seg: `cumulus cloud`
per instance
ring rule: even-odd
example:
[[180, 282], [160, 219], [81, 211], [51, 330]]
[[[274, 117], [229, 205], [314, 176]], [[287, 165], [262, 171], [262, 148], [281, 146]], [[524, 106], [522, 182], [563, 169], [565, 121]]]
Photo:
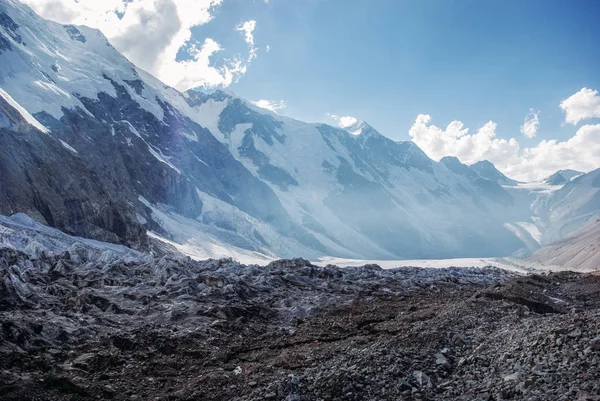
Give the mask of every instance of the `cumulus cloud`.
[[445, 156], [455, 156], [465, 163], [469, 164], [486, 159], [497, 159], [501, 156], [518, 152], [520, 144], [514, 139], [507, 140], [495, 138], [497, 124], [491, 121], [482, 126], [475, 134], [469, 134], [469, 129], [464, 127], [463, 123], [459, 121], [453, 121], [444, 129], [431, 124], [432, 119], [430, 115], [420, 114], [410, 129], [409, 134], [414, 142], [426, 152], [431, 158], [438, 160]]
[[331, 118], [336, 121], [338, 125], [342, 128], [347, 128], [357, 123], [358, 122], [357, 118], [350, 116], [340, 116], [333, 114], [328, 114], [330, 113], [326, 114]]
[[527, 115], [523, 124], [520, 129], [522, 134], [529, 138], [534, 138], [537, 133], [539, 125], [539, 112], [535, 111], [534, 109], [530, 109], [529, 113]]
[[257, 101], [252, 101], [251, 103], [258, 107], [269, 110], [273, 112], [276, 112], [280, 110], [285, 108], [286, 106], [285, 102], [282, 100], [278, 102], [273, 101], [269, 100], [262, 99]]
[[560, 169], [572, 169], [584, 171], [589, 171], [600, 167], [600, 125], [584, 125], [568, 141], [542, 140], [534, 147], [522, 148], [516, 138], [506, 139], [496, 138], [496, 124], [490, 121], [480, 128], [472, 135], [461, 121], [453, 121], [445, 129], [433, 125], [431, 116], [420, 114], [408, 133], [414, 142], [434, 160], [438, 160], [445, 156], [457, 156], [464, 164], [471, 164], [483, 160], [488, 160], [509, 177], [524, 181], [536, 180], [550, 175]]
[[[248, 21], [233, 29], [241, 30], [249, 47], [249, 56], [242, 59], [238, 57], [227, 58], [219, 65], [211, 65], [211, 57], [224, 49], [213, 39], [207, 38], [200, 42], [193, 42], [191, 28], [208, 23], [212, 18], [212, 12], [215, 7], [221, 4], [222, 0], [68, 0], [22, 0], [44, 17], [63, 23], [87, 25], [101, 30], [114, 46], [136, 65], [145, 70], [150, 72], [166, 83], [182, 91], [199, 86], [212, 87], [229, 85], [241, 77], [246, 71], [248, 65], [256, 56], [253, 33], [256, 26], [256, 21]], [[182, 48], [186, 48], [190, 56], [188, 60], [177, 61], [177, 55]]]
[[560, 107], [565, 111], [565, 121], [574, 125], [578, 124], [580, 121], [591, 118], [600, 118], [600, 97], [598, 91], [586, 88], [582, 88], [580, 91], [561, 102]]

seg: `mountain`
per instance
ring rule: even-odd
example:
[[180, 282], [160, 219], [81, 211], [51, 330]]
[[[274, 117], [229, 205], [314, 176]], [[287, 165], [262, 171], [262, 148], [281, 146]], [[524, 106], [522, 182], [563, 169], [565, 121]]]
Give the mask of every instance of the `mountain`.
[[509, 178], [502, 173], [490, 162], [486, 160], [483, 160], [471, 165], [470, 164], [470, 168], [477, 173], [481, 177], [497, 183], [501, 185], [510, 186], [514, 186], [518, 184], [518, 181], [513, 180]]
[[600, 269], [600, 218], [596, 218], [574, 234], [564, 239], [549, 245], [541, 249], [528, 259], [549, 266], [559, 266], [571, 268], [577, 270], [596, 270]]
[[[377, 258], [394, 258], [411, 255], [429, 257], [459, 253], [475, 254], [483, 248], [492, 253], [522, 246], [500, 223], [489, 217], [489, 203], [481, 196], [481, 189], [465, 177], [455, 174], [443, 164], [433, 162], [412, 142], [393, 142], [365, 123], [344, 129], [321, 124], [309, 124], [273, 114], [257, 108], [238, 98], [220, 95], [218, 99], [197, 95], [193, 91], [186, 94], [190, 105], [200, 115], [208, 115], [210, 110], [219, 110], [218, 118], [207, 122], [212, 132], [246, 168], [270, 186], [295, 221], [310, 231], [330, 252], [345, 253], [355, 257], [366, 255]], [[496, 234], [489, 233], [489, 227], [497, 227]]]
[[560, 240], [574, 233], [598, 215], [598, 205], [600, 205], [600, 168], [589, 173], [577, 177], [567, 183], [554, 192], [542, 202], [540, 217], [546, 221], [545, 233], [546, 243], [552, 243]]
[[465, 177], [477, 190], [482, 197], [486, 197], [499, 204], [508, 205], [512, 204], [513, 199], [501, 186], [497, 181], [482, 177], [474, 170], [470, 167], [462, 163], [455, 157], [445, 157], [440, 160], [440, 163], [456, 174]]
[[[322, 124], [306, 123], [272, 113], [222, 90], [210, 94], [195, 90], [181, 93], [131, 64], [96, 30], [81, 26], [67, 26], [44, 20], [16, 0], [3, 0], [0, 9], [0, 215], [24, 214], [69, 234], [125, 245], [144, 251], [156, 249], [158, 243], [167, 244], [197, 259], [240, 255], [258, 260], [298, 256], [313, 258], [324, 256], [366, 259], [432, 258], [498, 256], [530, 252], [542, 245], [549, 208], [560, 204], [560, 199], [502, 186], [496, 176], [482, 176], [481, 170], [450, 157], [436, 163], [412, 142], [394, 142], [363, 121], [345, 129]], [[573, 228], [600, 209], [595, 200], [574, 215], [563, 214], [564, 219], [547, 225], [553, 229], [568, 220]], [[583, 176], [566, 185], [584, 185]]]
[[581, 175], [584, 173], [574, 170], [559, 170], [544, 180], [544, 182], [550, 185], [563, 185], [570, 181], [576, 177]]

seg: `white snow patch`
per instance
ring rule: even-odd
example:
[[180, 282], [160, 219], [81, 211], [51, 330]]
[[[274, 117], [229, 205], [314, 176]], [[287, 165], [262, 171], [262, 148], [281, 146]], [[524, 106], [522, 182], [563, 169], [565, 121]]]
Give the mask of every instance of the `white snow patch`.
[[171, 239], [167, 239], [154, 232], [148, 232], [149, 236], [166, 243], [174, 247], [182, 253], [196, 260], [227, 258], [232, 258], [244, 264], [267, 264], [271, 261], [277, 259], [276, 257], [263, 254], [259, 252], [248, 250], [224, 243], [209, 233], [204, 225], [197, 221], [162, 209], [152, 204], [140, 195], [139, 200], [152, 210], [152, 217], [166, 232], [170, 234]]
[[[139, 132], [129, 121], [125, 120], [122, 120], [118, 122], [124, 123], [128, 126], [131, 132], [138, 137], [142, 139], [144, 139], [143, 138]], [[114, 128], [113, 131], [114, 133]]]
[[521, 232], [521, 227], [517, 224], [506, 223], [502, 225], [510, 231], [525, 244], [529, 243], [528, 242], [528, 237], [527, 239], [528, 234], [525, 234], [522, 230]]
[[4, 89], [0, 88], [0, 94], [6, 102], [18, 111], [21, 115], [28, 123], [36, 128], [42, 132], [47, 134], [50, 132], [48, 128], [44, 126], [36, 119], [23, 107], [10, 96]]
[[165, 156], [153, 149], [152, 145], [146, 144], [148, 145], [148, 149], [150, 152], [156, 159], [165, 164], [177, 172], [177, 173], [182, 174], [182, 171], [175, 166], [167, 160]]
[[78, 151], [74, 149], [74, 148], [64, 141], [59, 139], [59, 140], [63, 147], [64, 147], [70, 151], [76, 154], [78, 154]]
[[[227, 258], [231, 258], [243, 264], [252, 264], [265, 265], [275, 260], [259, 253], [240, 249], [215, 241], [211, 241], [211, 239], [206, 237], [195, 238], [193, 241], [182, 243], [175, 242], [167, 239], [154, 232], [148, 232], [148, 236], [172, 246], [185, 255], [195, 260], [201, 260]], [[200, 241], [205, 242], [199, 247]]]
[[201, 159], [195, 154], [192, 151], [192, 155], [200, 162], [206, 166], [210, 168], [210, 167], [206, 162]]
[[542, 234], [538, 227], [534, 224], [529, 222], [518, 222], [514, 224], [516, 224], [528, 232], [535, 241], [539, 244], [541, 244], [542, 240]]
[[219, 102], [209, 98], [206, 102], [199, 106], [191, 108], [188, 114], [191, 119], [210, 131], [214, 137], [218, 139], [220, 142], [225, 143], [226, 139], [225, 135], [218, 129], [221, 112], [228, 106], [228, 100]]

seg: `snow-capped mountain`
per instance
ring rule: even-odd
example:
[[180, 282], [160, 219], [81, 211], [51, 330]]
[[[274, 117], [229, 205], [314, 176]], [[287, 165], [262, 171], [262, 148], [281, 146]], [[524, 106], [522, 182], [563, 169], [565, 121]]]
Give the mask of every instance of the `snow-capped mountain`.
[[498, 170], [492, 163], [487, 160], [484, 160], [473, 164], [469, 167], [482, 177], [495, 182], [501, 185], [509, 186], [513, 186], [518, 184], [518, 182], [514, 180], [509, 178]]
[[[219, 91], [209, 94], [194, 90], [181, 93], [134, 66], [113, 47], [99, 31], [79, 26], [65, 26], [44, 20], [15, 0], [2, 0], [0, 8], [0, 214], [9, 215], [20, 212], [68, 233], [148, 250], [154, 240], [163, 241], [196, 258], [243, 255], [259, 259], [294, 256], [317, 257], [325, 255], [349, 258], [378, 259], [506, 255], [534, 250], [543, 242], [545, 226], [555, 227], [551, 207], [560, 209], [559, 190], [551, 197], [520, 187], [491, 166], [468, 167], [453, 157], [435, 163], [412, 142], [393, 142], [363, 121], [345, 129], [286, 118], [257, 107], [229, 93]], [[586, 184], [582, 176], [566, 185]], [[582, 205], [580, 221], [590, 213]], [[577, 217], [566, 214], [565, 219], [575, 222]]]
[[547, 184], [552, 185], [563, 185], [584, 173], [574, 170], [559, 170], [544, 180]]

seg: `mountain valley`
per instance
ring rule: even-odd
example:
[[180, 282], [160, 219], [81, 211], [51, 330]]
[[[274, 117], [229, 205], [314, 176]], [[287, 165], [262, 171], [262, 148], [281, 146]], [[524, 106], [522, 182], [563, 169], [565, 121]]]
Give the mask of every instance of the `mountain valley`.
[[[600, 169], [577, 171], [561, 162], [559, 172], [528, 183], [507, 176], [488, 160], [465, 163], [454, 155], [433, 159], [413, 141], [394, 141], [363, 120], [340, 126], [296, 120], [261, 107], [224, 89], [177, 90], [130, 62], [99, 30], [44, 19], [18, 0], [0, 0], [0, 400], [63, 401], [111, 400], [274, 400], [297, 401], [338, 400], [578, 400], [600, 401]], [[256, 53], [252, 32], [238, 26], [246, 41]], [[520, 128], [526, 136], [537, 129], [537, 113], [532, 126]]]
[[[489, 161], [467, 166], [454, 157], [434, 162], [412, 142], [393, 142], [362, 121], [346, 129], [294, 120], [257, 107], [222, 90], [209, 94], [193, 90], [181, 93], [139, 69], [117, 52], [100, 32], [86, 27], [65, 26], [42, 19], [16, 0], [1, 3], [3, 47], [0, 51], [0, 117], [3, 143], [0, 152], [0, 214], [25, 213], [40, 222], [61, 229], [66, 233], [125, 245], [145, 252], [152, 248], [149, 236], [169, 243], [195, 258], [224, 257], [217, 249], [237, 249], [236, 254], [265, 260], [301, 256], [314, 260], [324, 256], [360, 259], [400, 259], [507, 256], [524, 256], [577, 230], [599, 212], [597, 171], [582, 175], [567, 172], [533, 184], [519, 183], [504, 176]], [[568, 205], [576, 193], [580, 203], [573, 211]]]

